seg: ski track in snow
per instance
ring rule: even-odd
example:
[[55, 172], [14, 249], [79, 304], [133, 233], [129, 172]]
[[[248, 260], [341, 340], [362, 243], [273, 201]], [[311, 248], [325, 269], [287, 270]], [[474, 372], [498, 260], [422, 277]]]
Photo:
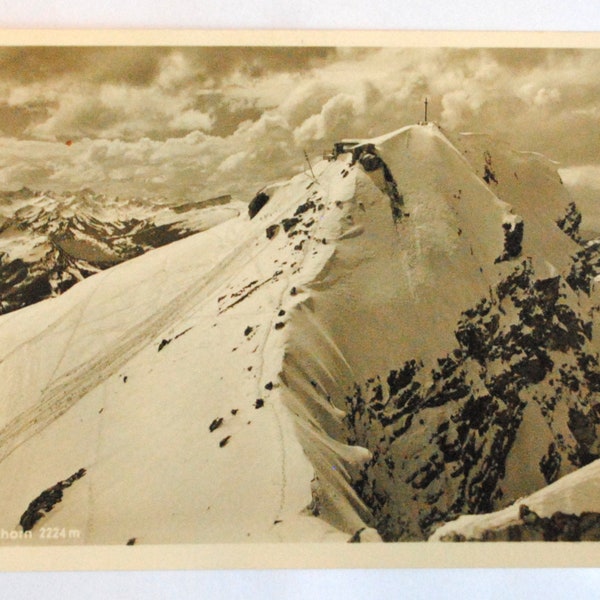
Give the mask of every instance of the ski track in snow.
[[[63, 314], [46, 327], [31, 337], [25, 339], [19, 344], [10, 349], [8, 353], [0, 357], [0, 364], [4, 361], [10, 353], [15, 353], [25, 346], [29, 345], [45, 337], [50, 333], [57, 330], [64, 322], [72, 319], [71, 310], [66, 310]], [[101, 284], [103, 280], [102, 272], [96, 275], [95, 278], [90, 278], [86, 281], [86, 285], [91, 285], [92, 281], [95, 285], [88, 292], [88, 298], [81, 303], [88, 305], [95, 291]], [[3, 319], [3, 323], [7, 323], [11, 320], [19, 317], [20, 311], [14, 311], [6, 315], [2, 315]], [[53, 298], [47, 301], [54, 301]], [[84, 311], [82, 310], [82, 316]]]
[[[73, 339], [76, 335], [80, 324], [83, 320], [85, 312], [93, 297], [93, 293], [90, 293], [80, 304], [78, 311], [79, 312], [74, 326], [73, 326], [66, 342], [63, 346], [63, 351], [58, 359], [52, 372], [48, 379], [50, 382], [54, 379], [57, 372], [65, 357]], [[98, 288], [97, 284], [94, 289]]]
[[[199, 295], [206, 299], [225, 283], [231, 266], [242, 268], [246, 264], [251, 264], [265, 247], [259, 243], [256, 251], [246, 254], [256, 244], [258, 232], [253, 229], [246, 240], [237, 245], [220, 261], [201, 278], [186, 288], [144, 322], [135, 324], [113, 343], [113, 349], [63, 374], [55, 384], [50, 383], [42, 392], [39, 402], [15, 417], [0, 430], [0, 463], [24, 443], [59, 418], [96, 387], [112, 376], [138, 352], [192, 310], [197, 308]], [[280, 406], [271, 403], [277, 430], [277, 437], [281, 450], [281, 484], [277, 512], [272, 521], [279, 520], [286, 504], [287, 472], [286, 450]], [[260, 375], [257, 381], [262, 383], [264, 371], [264, 350], [273, 332], [277, 313], [290, 286], [289, 275], [280, 273], [288, 282], [282, 287], [276, 310], [270, 320], [261, 350]], [[81, 322], [98, 286], [102, 284], [103, 277], [98, 277], [98, 284], [88, 291], [88, 295], [78, 306], [77, 324]], [[30, 343], [42, 335], [47, 335], [49, 329], [55, 329], [72, 315], [69, 310], [48, 328], [25, 342]], [[249, 294], [273, 280], [276, 276], [272, 275], [251, 289]], [[58, 360], [49, 381], [58, 370], [69, 345], [67, 341], [63, 355]], [[311, 258], [309, 251], [314, 245], [308, 243], [300, 263]], [[228, 311], [242, 300], [238, 300], [220, 310], [219, 314]], [[290, 210], [285, 205], [274, 218], [280, 218]], [[94, 523], [90, 519], [86, 525], [88, 532], [92, 531]], [[75, 335], [76, 325], [69, 336], [69, 341]], [[93, 495], [91, 485], [88, 492], [91, 501]], [[262, 389], [257, 389], [257, 397], [262, 396]], [[329, 197], [328, 190], [322, 190]]]
[[[281, 449], [280, 453], [281, 457], [281, 480], [279, 504], [277, 513], [273, 519], [273, 522], [280, 519], [285, 503], [287, 483], [286, 468], [286, 455], [285, 442], [283, 434], [283, 429], [279, 412], [279, 403], [270, 403], [275, 419], [277, 430], [277, 438]], [[257, 383], [256, 394], [259, 398], [262, 394], [262, 384], [264, 373], [264, 357], [265, 353], [264, 350], [267, 346], [271, 336], [275, 332], [274, 327], [274, 322], [276, 318], [277, 312], [273, 312], [273, 315], [269, 321], [267, 332], [263, 339], [262, 347], [260, 353], [259, 375], [257, 379]], [[283, 298], [289, 287], [289, 283], [283, 287], [278, 303], [278, 308], [282, 307]]]
[[[249, 258], [243, 253], [256, 241], [256, 235], [251, 235], [248, 239], [237, 245], [205, 275], [185, 289], [144, 322], [136, 324], [132, 327], [116, 341], [114, 349], [91, 360], [62, 375], [57, 383], [43, 390], [40, 401], [35, 405], [16, 416], [0, 430], [0, 462], [31, 437], [42, 430], [72, 407], [75, 403], [112, 375], [141, 349], [155, 338], [164, 330], [180, 319], [197, 304], [197, 296], [201, 293], [207, 298], [223, 283], [221, 275], [237, 260], [245, 264], [254, 260], [254, 253]], [[87, 302], [91, 299], [94, 290], [91, 290]]]
[[[286, 447], [283, 429], [280, 403], [270, 403], [275, 419], [277, 430], [277, 438], [280, 446], [281, 466], [281, 481], [278, 511], [274, 517], [273, 522], [280, 520], [286, 503], [287, 471]], [[257, 398], [262, 395], [262, 385], [264, 374], [265, 360], [264, 362], [265, 350], [271, 337], [275, 333], [274, 324], [277, 319], [277, 313], [283, 306], [283, 299], [289, 291], [291, 284], [289, 275], [284, 272], [280, 275], [287, 282], [282, 287], [276, 306], [268, 323], [267, 333], [263, 339], [262, 346], [258, 355], [260, 359], [258, 368], [259, 374], [257, 381]], [[226, 312], [261, 287], [273, 280], [275, 276], [272, 276], [254, 286], [243, 296], [221, 310], [219, 314]], [[314, 248], [313, 240], [309, 239], [299, 261], [297, 271], [301, 271], [304, 264], [311, 256], [311, 252]], [[328, 190], [323, 189], [322, 185], [318, 184], [322, 190], [325, 198], [330, 199], [330, 182], [328, 181]]]

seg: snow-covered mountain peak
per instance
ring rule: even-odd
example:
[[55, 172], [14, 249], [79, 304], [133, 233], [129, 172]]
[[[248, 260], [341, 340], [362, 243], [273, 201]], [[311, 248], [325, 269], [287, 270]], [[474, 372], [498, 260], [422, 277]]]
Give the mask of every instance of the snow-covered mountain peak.
[[[565, 287], [578, 245], [555, 225], [568, 208], [560, 183], [539, 161], [470, 136], [456, 138], [429, 124], [402, 128], [377, 138], [339, 142], [330, 156], [287, 182], [262, 189], [242, 214], [189, 237], [93, 275], [59, 297], [0, 317], [2, 397], [0, 404], [0, 476], [15, 482], [10, 496], [0, 497], [0, 527], [13, 529], [30, 503], [53, 482], [71, 482], [57, 508], [43, 511], [42, 522], [80, 528], [83, 543], [124, 543], [133, 537], [141, 543], [408, 539], [423, 538], [438, 521], [508, 503], [529, 484], [506, 470], [511, 461], [524, 461], [534, 486], [562, 475], [595, 456], [596, 427], [580, 426], [592, 411], [597, 364], [593, 363], [592, 322], [586, 293]], [[532, 426], [546, 427], [535, 450], [525, 441]], [[569, 372], [585, 380], [585, 395], [568, 389]], [[549, 308], [543, 319], [536, 313], [536, 301]], [[546, 209], [537, 215], [532, 208], [543, 198]]]

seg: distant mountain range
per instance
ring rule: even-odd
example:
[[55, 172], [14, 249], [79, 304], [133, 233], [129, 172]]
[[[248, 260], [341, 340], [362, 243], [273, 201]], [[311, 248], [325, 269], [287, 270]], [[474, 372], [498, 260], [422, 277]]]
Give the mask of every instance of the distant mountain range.
[[15, 192], [0, 192], [0, 315], [64, 292], [77, 282], [92, 274], [141, 254], [149, 250], [204, 230], [224, 220], [238, 215], [242, 208], [228, 196], [176, 205], [153, 199], [131, 199], [109, 198], [89, 190], [62, 194], [35, 192], [25, 188]]

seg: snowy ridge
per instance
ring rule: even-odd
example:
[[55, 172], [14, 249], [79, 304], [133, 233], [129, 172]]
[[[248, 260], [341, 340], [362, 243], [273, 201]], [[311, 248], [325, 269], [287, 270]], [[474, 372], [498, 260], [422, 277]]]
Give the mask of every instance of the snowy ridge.
[[[12, 531], [27, 507], [47, 487], [85, 468], [86, 472], [39, 523], [80, 529], [79, 543], [135, 543], [421, 539], [438, 523], [470, 508], [478, 511], [517, 499], [514, 494], [535, 491], [516, 475], [506, 484], [502, 477], [512, 449], [538, 474], [535, 485], [546, 483], [537, 463], [555, 440], [562, 467], [544, 469], [550, 479], [570, 472], [594, 455], [596, 429], [568, 433], [569, 409], [586, 418], [592, 411], [594, 389], [579, 403], [569, 396], [558, 420], [549, 419], [540, 449], [520, 448], [520, 424], [539, 417], [523, 417], [527, 402], [519, 387], [530, 372], [541, 376], [527, 336], [508, 337], [528, 297], [546, 297], [560, 323], [552, 330], [554, 314], [538, 326], [553, 331], [552, 368], [544, 366], [542, 381], [552, 378], [564, 354], [592, 382], [598, 369], [584, 357], [593, 356], [588, 310], [592, 300], [561, 287], [578, 247], [554, 222], [567, 212], [559, 181], [522, 156], [488, 145], [479, 158], [493, 172], [498, 189], [474, 159], [434, 125], [407, 127], [361, 144], [362, 148], [319, 163], [286, 183], [262, 190], [253, 219], [245, 214], [91, 276], [60, 296], [1, 317], [0, 476], [12, 484], [10, 495], [0, 495], [0, 527]], [[501, 428], [492, 410], [486, 429], [468, 421], [469, 386], [461, 397], [452, 387], [458, 379], [476, 380], [483, 361], [495, 362], [491, 375], [515, 378], [514, 426]], [[480, 438], [482, 451], [455, 487], [444, 470], [397, 485], [401, 473], [424, 473], [436, 458], [427, 453], [445, 422], [452, 432], [461, 423]], [[494, 479], [494, 489], [480, 491], [477, 507], [460, 502], [476, 471]], [[390, 412], [403, 386], [411, 385], [412, 417], [400, 403]], [[502, 454], [493, 450], [499, 430], [511, 431]], [[464, 354], [449, 371], [440, 364], [458, 348]], [[491, 331], [482, 355], [472, 340]], [[415, 366], [405, 384], [398, 372], [406, 363]], [[509, 342], [516, 356], [507, 358], [495, 353]], [[473, 392], [482, 396], [491, 382], [482, 378]], [[548, 197], [548, 210], [536, 216], [534, 206]], [[485, 325], [502, 308], [496, 331]], [[503, 463], [489, 472], [487, 465], [495, 459]], [[559, 283], [536, 284], [553, 276]], [[562, 327], [572, 332], [563, 344]]]
[[[456, 540], [509, 540], [512, 532], [513, 539], [550, 539], [542, 532], [521, 532], [529, 526], [533, 530], [537, 520], [554, 518], [566, 521], [565, 517], [578, 518], [580, 522], [584, 520], [587, 512], [588, 520], [587, 537], [572, 535], [563, 539], [570, 541], [584, 539], [597, 541], [600, 537], [599, 521], [600, 513], [600, 461], [595, 461], [527, 497], [521, 498], [514, 504], [500, 511], [484, 515], [465, 515], [438, 528], [431, 537], [429, 541]], [[564, 527], [557, 529], [554, 539], [564, 532]]]

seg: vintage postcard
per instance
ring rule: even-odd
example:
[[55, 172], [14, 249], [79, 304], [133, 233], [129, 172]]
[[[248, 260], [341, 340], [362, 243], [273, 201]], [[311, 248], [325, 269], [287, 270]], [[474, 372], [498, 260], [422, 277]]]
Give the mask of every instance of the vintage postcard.
[[1, 570], [329, 567], [520, 566], [599, 566], [600, 562], [600, 200], [600, 36], [593, 34], [524, 34], [389, 32], [12, 32], [6, 32], [0, 51], [0, 537]]

